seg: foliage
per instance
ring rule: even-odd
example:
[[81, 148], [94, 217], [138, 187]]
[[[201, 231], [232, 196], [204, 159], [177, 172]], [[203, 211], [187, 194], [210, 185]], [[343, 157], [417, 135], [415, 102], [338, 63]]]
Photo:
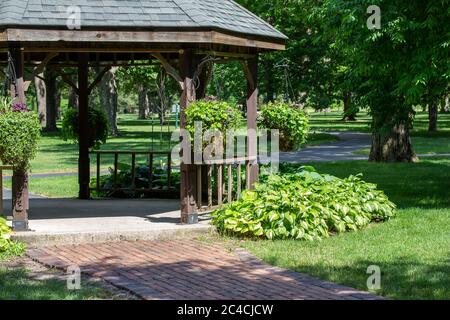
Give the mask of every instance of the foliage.
[[[120, 189], [130, 189], [134, 188], [139, 189], [148, 189], [149, 187], [150, 170], [148, 165], [138, 165], [135, 170], [135, 186], [132, 185], [132, 173], [131, 166], [119, 162], [119, 170], [117, 176], [116, 187]], [[109, 190], [105, 191], [101, 191], [97, 196], [101, 197], [124, 198], [146, 197], [146, 194], [141, 192], [127, 191], [114, 191], [114, 172], [110, 168], [110, 174], [100, 177], [100, 188]], [[167, 171], [166, 166], [163, 162], [160, 166], [153, 168], [152, 173], [152, 187], [154, 192], [163, 191], [168, 191]], [[174, 194], [179, 197], [180, 179], [180, 173], [172, 170], [171, 175], [171, 186], [176, 190]], [[91, 183], [91, 187], [96, 188], [97, 179], [93, 179]], [[158, 194], [160, 197], [162, 194]]]
[[273, 239], [291, 239], [312, 240], [326, 238], [332, 233], [339, 233], [351, 230], [353, 231], [365, 228], [373, 221], [384, 221], [394, 216], [395, 205], [391, 203], [383, 192], [376, 189], [375, 185], [362, 181], [359, 175], [341, 179], [328, 175], [319, 174], [311, 167], [302, 167], [298, 169], [288, 169], [282, 174], [268, 176], [258, 185], [254, 191], [245, 191], [241, 199], [222, 208], [213, 213], [213, 223], [221, 233], [228, 233], [240, 236]]
[[[325, 0], [322, 6], [316, 8], [313, 13], [314, 19], [323, 23], [324, 30], [321, 41], [328, 42], [330, 47], [343, 59], [345, 66], [352, 72], [346, 72], [347, 82], [352, 84], [353, 101], [361, 107], [368, 106], [373, 117], [372, 130], [375, 134], [385, 135], [398, 126], [403, 126], [406, 130], [406, 136], [413, 123], [413, 106], [425, 102], [429, 102], [443, 96], [448, 89], [450, 71], [448, 62], [450, 52], [449, 48], [450, 41], [449, 34], [448, 1], [434, 0], [430, 1], [384, 0], [373, 1], [371, 0], [345, 1]], [[381, 29], [370, 30], [367, 26], [367, 8], [372, 5], [377, 5], [381, 7], [382, 21]]]
[[[89, 137], [89, 148], [98, 148], [107, 141], [109, 130], [108, 118], [102, 108], [90, 106], [88, 110], [88, 123], [87, 125]], [[64, 114], [62, 124], [62, 136], [65, 141], [71, 140], [77, 143], [79, 138], [79, 132], [78, 109], [68, 108]]]
[[11, 239], [12, 230], [7, 226], [7, 220], [0, 216], [0, 261], [8, 258], [23, 255], [25, 248], [23, 244], [15, 242]]
[[5, 98], [0, 104], [0, 160], [5, 164], [14, 165], [16, 169], [25, 171], [29, 168], [29, 164], [36, 154], [41, 131], [38, 115], [34, 112], [30, 112], [24, 104], [12, 104]]
[[302, 111], [297, 108], [292, 107], [287, 104], [281, 103], [270, 103], [262, 107], [261, 116], [263, 124], [269, 129], [278, 129], [280, 132], [280, 149], [283, 151], [290, 151], [298, 147], [302, 144], [306, 142], [306, 138], [308, 133], [309, 121], [307, 115]]
[[186, 120], [186, 128], [193, 137], [195, 130], [195, 122], [201, 122], [203, 133], [208, 130], [213, 130], [217, 129], [225, 135], [227, 129], [238, 129], [244, 119], [241, 112], [237, 107], [226, 102], [216, 101], [209, 101], [201, 100], [193, 103], [185, 110]]

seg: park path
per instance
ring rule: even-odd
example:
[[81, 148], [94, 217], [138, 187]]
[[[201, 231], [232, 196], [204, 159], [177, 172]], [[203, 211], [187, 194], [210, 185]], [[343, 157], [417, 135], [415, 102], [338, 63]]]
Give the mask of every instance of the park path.
[[280, 152], [280, 162], [296, 163], [319, 162], [329, 162], [351, 160], [367, 160], [368, 156], [354, 155], [353, 152], [370, 148], [371, 144], [371, 135], [366, 133], [350, 132], [328, 132], [331, 134], [337, 136], [340, 140], [336, 142], [332, 142], [316, 146], [308, 147], [296, 152]]
[[143, 299], [154, 300], [319, 300], [377, 300], [383, 298], [366, 292], [324, 281], [302, 274], [271, 266], [262, 262], [241, 249], [231, 252], [219, 244], [190, 239], [181, 239], [161, 242], [155, 241], [119, 242], [113, 243], [42, 247], [28, 250], [28, 257], [47, 266], [65, 270], [71, 266], [79, 267], [82, 273], [103, 279], [115, 286], [128, 291]]

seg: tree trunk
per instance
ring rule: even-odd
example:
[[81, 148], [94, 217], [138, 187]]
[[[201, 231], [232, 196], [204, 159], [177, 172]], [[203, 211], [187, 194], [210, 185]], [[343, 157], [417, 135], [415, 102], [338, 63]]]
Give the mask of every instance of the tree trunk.
[[68, 107], [71, 108], [78, 109], [78, 96], [74, 89], [71, 86], [69, 89], [69, 96]]
[[370, 154], [369, 161], [374, 162], [416, 162], [418, 159], [413, 149], [409, 130], [405, 124], [397, 124], [392, 128], [390, 132], [386, 134], [374, 133], [372, 139], [372, 146]]
[[57, 84], [57, 76], [55, 72], [51, 70], [47, 70], [45, 73], [45, 81], [47, 89], [46, 102], [46, 125], [43, 131], [50, 132], [54, 132], [58, 131], [56, 122], [58, 110], [60, 102], [60, 93], [59, 88]]
[[429, 126], [428, 131], [431, 132], [436, 132], [437, 130], [438, 112], [438, 106], [437, 102], [433, 101], [429, 106]]
[[140, 85], [138, 90], [139, 110], [139, 118], [140, 120], [144, 120], [148, 118], [149, 114], [150, 104], [149, 105], [148, 91], [144, 86]]
[[351, 92], [345, 92], [343, 101], [344, 103], [344, 115], [342, 120], [345, 121], [356, 121], [356, 112], [351, 110], [352, 106], [351, 104], [352, 100], [351, 99], [352, 95]]
[[450, 111], [450, 95], [446, 95], [443, 100], [441, 104], [441, 108], [440, 112], [443, 113], [449, 113]]
[[47, 92], [46, 85], [43, 79], [44, 75], [42, 73], [35, 77], [34, 76], [34, 80], [36, 95], [37, 107], [39, 119], [41, 127], [46, 127], [47, 125], [47, 106], [46, 108]]
[[100, 102], [102, 106], [106, 112], [108, 116], [108, 120], [110, 128], [110, 132], [112, 136], [116, 136], [119, 134], [117, 124], [118, 101], [118, 97], [117, 86], [115, 76], [115, 72], [118, 68], [113, 68], [105, 73], [100, 84], [99, 88], [100, 98]]

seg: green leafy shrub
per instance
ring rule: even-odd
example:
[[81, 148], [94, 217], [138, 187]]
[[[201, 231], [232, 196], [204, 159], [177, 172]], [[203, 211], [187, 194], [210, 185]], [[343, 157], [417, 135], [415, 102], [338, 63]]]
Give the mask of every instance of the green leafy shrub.
[[8, 227], [5, 219], [0, 216], [0, 261], [6, 259], [13, 257], [20, 256], [25, 252], [25, 247], [23, 243], [14, 242], [11, 238], [12, 230]]
[[297, 108], [294, 108], [284, 103], [269, 103], [261, 108], [261, 120], [263, 125], [268, 129], [278, 129], [280, 132], [280, 150], [285, 151], [291, 151], [297, 148], [302, 144], [306, 142], [306, 140], [309, 128], [309, 121], [307, 115], [302, 111]]
[[[126, 190], [122, 190], [114, 191], [114, 174], [111, 168], [109, 174], [100, 177], [100, 188], [105, 190], [96, 195], [99, 197], [124, 198], [138, 198], [147, 197], [146, 193], [131, 191], [133, 179], [132, 169], [130, 165], [121, 163], [119, 163], [116, 185], [118, 189], [130, 189], [130, 191]], [[172, 170], [171, 175], [171, 186], [175, 191], [172, 193], [167, 193], [168, 189], [167, 170], [164, 163], [154, 167], [152, 171], [152, 179], [153, 193], [155, 193], [160, 197], [165, 195], [169, 198], [179, 197], [180, 179], [180, 172]], [[134, 188], [143, 190], [149, 188], [150, 169], [148, 165], [137, 165], [135, 171], [135, 184]], [[91, 188], [96, 188], [97, 183], [97, 179], [92, 179]], [[163, 191], [160, 193], [157, 191]]]
[[[93, 148], [97, 149], [106, 142], [109, 132], [109, 124], [105, 112], [98, 107], [90, 106], [88, 110], [88, 125], [87, 125], [89, 140], [89, 148]], [[62, 136], [65, 141], [72, 140], [73, 142], [78, 143], [79, 136], [79, 132], [78, 109], [68, 108], [63, 115], [62, 128]]]
[[10, 101], [5, 99], [0, 102], [0, 160], [5, 164], [14, 165], [17, 170], [26, 171], [29, 167], [30, 162], [35, 156], [37, 151], [41, 130], [38, 116], [35, 112], [31, 112], [22, 104], [11, 104]]
[[195, 130], [195, 122], [202, 122], [203, 134], [206, 130], [215, 129], [219, 130], [223, 133], [224, 137], [227, 129], [238, 129], [244, 119], [241, 112], [236, 106], [228, 104], [227, 102], [215, 101], [208, 101], [200, 100], [191, 104], [185, 111], [186, 119], [186, 128], [193, 137]]
[[313, 240], [328, 237], [330, 234], [362, 229], [372, 222], [384, 221], [394, 216], [395, 206], [382, 191], [377, 190], [375, 185], [362, 181], [360, 176], [351, 176], [345, 179], [340, 179], [334, 176], [319, 174], [311, 167], [302, 167], [289, 173], [273, 175], [263, 177], [261, 183], [257, 185], [254, 191], [245, 190], [241, 199], [218, 210], [213, 213], [213, 223], [221, 233], [227, 233], [247, 237], [274, 239], [296, 239]]

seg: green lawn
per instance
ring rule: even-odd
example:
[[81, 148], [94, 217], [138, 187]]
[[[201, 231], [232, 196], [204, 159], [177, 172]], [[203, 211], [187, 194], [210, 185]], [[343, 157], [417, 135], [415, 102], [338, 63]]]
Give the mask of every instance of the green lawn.
[[380, 266], [382, 273], [382, 289], [376, 293], [395, 299], [450, 299], [450, 159], [440, 159], [436, 158], [413, 164], [374, 164], [363, 162], [318, 163], [313, 165], [321, 172], [326, 172], [341, 177], [362, 172], [365, 180], [378, 184], [399, 207], [398, 217], [386, 223], [374, 225], [363, 231], [344, 234], [321, 241], [312, 243], [295, 241], [246, 241], [241, 245], [271, 264], [310, 274], [328, 280], [347, 285], [367, 291], [367, 268], [372, 265]]
[[66, 286], [66, 282], [59, 280], [33, 280], [28, 276], [28, 272], [23, 268], [17, 269], [13, 269], [0, 268], [0, 300], [86, 300], [103, 299], [108, 297], [108, 293], [101, 289], [93, 286], [92, 285], [82, 286], [81, 290], [68, 290]]
[[[315, 130], [323, 132], [330, 131], [345, 131], [370, 132], [371, 117], [365, 112], [361, 112], [356, 116], [357, 121], [350, 121], [346, 122], [342, 121], [342, 112], [332, 111], [334, 112], [316, 112], [310, 111], [310, 124], [311, 130]], [[414, 123], [413, 135], [424, 135], [428, 136], [428, 113], [421, 112], [417, 112]], [[438, 114], [438, 132], [446, 132], [450, 135], [450, 114]]]
[[[171, 131], [175, 130], [174, 120], [170, 126], [165, 126], [162, 132], [156, 120], [136, 120], [138, 115], [119, 115], [118, 120], [118, 125], [121, 136], [117, 137], [110, 137], [105, 145], [101, 146], [101, 150], [114, 150], [149, 151], [153, 150], [158, 151], [169, 151], [171, 148], [169, 143], [171, 135]], [[61, 137], [60, 133], [43, 134], [40, 141], [37, 156], [31, 163], [32, 169], [32, 173], [69, 172], [76, 172], [78, 167], [78, 146], [70, 142], [63, 141]], [[102, 168], [105, 169], [113, 165], [113, 157], [108, 157], [104, 156], [102, 163]], [[91, 168], [95, 169], [95, 157], [91, 157]], [[121, 161], [128, 161], [129, 159], [122, 158]]]

